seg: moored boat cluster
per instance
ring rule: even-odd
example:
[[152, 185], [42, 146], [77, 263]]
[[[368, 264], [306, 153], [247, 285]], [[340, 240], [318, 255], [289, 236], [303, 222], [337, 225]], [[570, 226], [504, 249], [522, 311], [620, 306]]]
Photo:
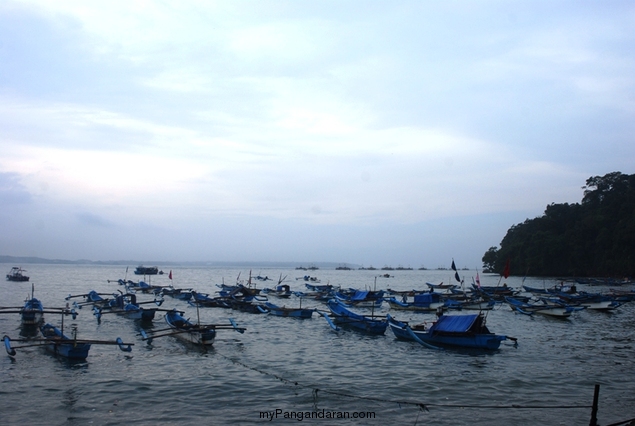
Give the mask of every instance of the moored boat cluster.
[[[63, 318], [69, 315], [76, 316], [79, 308], [90, 307], [99, 322], [106, 314], [114, 314], [142, 322], [152, 322], [159, 311], [164, 314], [165, 328], [152, 328], [140, 332], [141, 340], [150, 344], [157, 338], [171, 336], [179, 340], [204, 348], [212, 345], [219, 330], [245, 331], [231, 318], [228, 323], [205, 324], [185, 318], [179, 309], [160, 309], [165, 297], [170, 297], [199, 309], [210, 308], [221, 308], [257, 314], [265, 314], [283, 317], [310, 319], [315, 312], [336, 332], [344, 328], [373, 335], [384, 335], [389, 328], [398, 340], [410, 340], [430, 349], [441, 349], [454, 347], [487, 350], [497, 350], [504, 339], [516, 342], [515, 338], [494, 333], [486, 326], [487, 312], [495, 307], [508, 306], [510, 311], [525, 315], [542, 315], [559, 318], [568, 318], [576, 312], [584, 310], [614, 310], [635, 298], [635, 292], [628, 290], [612, 290], [606, 293], [579, 291], [574, 284], [563, 284], [541, 289], [524, 286], [516, 290], [505, 285], [483, 286], [475, 282], [468, 289], [458, 285], [425, 283], [426, 288], [401, 291], [389, 289], [371, 290], [322, 284], [318, 278], [306, 275], [295, 279], [305, 284], [301, 291], [294, 291], [281, 274], [276, 285], [270, 288], [258, 288], [254, 282], [272, 280], [267, 277], [250, 277], [246, 282], [237, 280], [235, 285], [217, 284], [218, 290], [214, 295], [199, 292], [191, 288], [152, 285], [145, 282], [122, 279], [110, 281], [118, 284], [117, 291], [110, 293], [93, 290], [85, 294], [67, 295], [65, 307], [45, 309], [32, 293], [22, 307], [1, 307], [0, 313], [20, 313], [23, 327], [32, 327], [36, 332], [24, 339], [3, 338], [7, 353], [13, 357], [21, 347], [43, 346], [58, 355], [73, 359], [86, 359], [91, 345], [99, 344], [117, 345], [122, 351], [130, 351], [134, 343], [125, 343], [119, 338], [108, 340], [78, 339], [76, 329], [70, 337], [64, 333]], [[397, 318], [403, 313], [436, 312], [436, 320], [427, 324], [411, 324]], [[43, 321], [44, 313], [62, 315], [62, 326], [58, 327]], [[387, 303], [391, 313], [382, 315], [375, 313]], [[285, 302], [293, 301], [293, 307], [271, 302], [270, 297]], [[143, 294], [153, 299], [140, 302], [137, 296]], [[313, 301], [312, 307], [302, 306], [305, 300]]]

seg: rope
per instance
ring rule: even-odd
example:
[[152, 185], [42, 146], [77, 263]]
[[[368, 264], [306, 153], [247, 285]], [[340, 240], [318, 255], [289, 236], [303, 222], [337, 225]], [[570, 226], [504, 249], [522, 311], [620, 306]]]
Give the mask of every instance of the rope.
[[631, 422], [635, 422], [635, 418], [633, 418], [628, 420], [617, 422], [618, 423], [613, 423], [606, 426], [618, 426], [627, 424], [631, 424]]
[[[259, 373], [266, 376], [272, 377], [284, 383], [311, 390], [313, 398], [313, 404], [316, 409], [317, 407], [318, 392], [326, 393], [332, 395], [354, 399], [403, 405], [417, 406], [422, 411], [429, 411], [427, 407], [454, 408], [496, 409], [587, 409], [594, 407], [591, 405], [521, 405], [517, 404], [505, 405], [481, 405], [459, 404], [447, 404], [425, 403], [416, 401], [388, 399], [368, 396], [361, 396], [343, 392], [324, 389], [310, 385], [302, 384], [297, 381], [287, 379], [277, 374], [262, 370], [226, 356], [216, 351], [215, 353], [234, 364]], [[620, 426], [623, 422], [608, 426]]]

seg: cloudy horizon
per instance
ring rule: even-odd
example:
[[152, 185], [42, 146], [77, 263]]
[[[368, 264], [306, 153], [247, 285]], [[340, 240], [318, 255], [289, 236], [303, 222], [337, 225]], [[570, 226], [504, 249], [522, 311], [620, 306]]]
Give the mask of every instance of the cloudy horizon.
[[0, 226], [0, 254], [74, 260], [144, 259], [182, 261], [336, 262], [376, 266], [448, 267], [453, 257], [460, 267], [481, 268], [484, 251], [499, 244], [510, 226], [541, 215], [548, 204], [581, 202], [586, 178], [616, 171], [635, 174], [635, 94], [634, 85], [635, 5], [628, 1], [590, 2], [441, 2], [283, 1], [153, 2], [11, 1], [0, 3]]

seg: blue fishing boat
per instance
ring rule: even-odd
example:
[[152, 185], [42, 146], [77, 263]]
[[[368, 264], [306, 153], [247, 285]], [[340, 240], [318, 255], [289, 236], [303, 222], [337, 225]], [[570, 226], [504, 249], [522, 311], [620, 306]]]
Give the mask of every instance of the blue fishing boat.
[[277, 286], [276, 285], [275, 289], [266, 288], [262, 290], [263, 295], [264, 294], [269, 295], [281, 298], [289, 298], [292, 294], [292, 292], [289, 285], [283, 284], [281, 284]]
[[165, 322], [175, 331], [174, 336], [175, 337], [180, 340], [197, 345], [204, 346], [212, 345], [216, 336], [216, 331], [214, 327], [206, 327], [193, 323], [181, 316], [176, 310], [165, 313]]
[[207, 307], [212, 307], [231, 308], [230, 298], [226, 297], [211, 297], [206, 293], [200, 293], [192, 289], [191, 294], [191, 300], [188, 300], [188, 304], [192, 306]]
[[44, 312], [45, 313], [66, 314], [76, 316], [75, 312], [67, 307], [63, 308], [49, 308], [45, 310], [41, 301], [34, 297], [34, 287], [32, 284], [32, 290], [31, 295], [26, 298], [23, 306], [17, 307], [0, 307], [0, 314], [19, 313], [21, 317], [21, 324], [25, 329], [29, 329], [27, 333], [28, 335], [32, 334], [31, 331], [37, 332], [37, 328], [34, 330], [29, 330], [34, 327], [42, 324]]
[[229, 298], [228, 301], [231, 307], [231, 309], [249, 313], [260, 314], [265, 314], [269, 313], [269, 311], [264, 304], [258, 303], [254, 303], [250, 300], [238, 299], [233, 299]]
[[328, 293], [333, 291], [334, 289], [333, 285], [327, 284], [323, 285], [319, 285], [307, 283], [305, 283], [306, 288], [311, 291], [322, 293]]
[[499, 348], [501, 341], [508, 339], [516, 341], [515, 338], [491, 333], [485, 324], [485, 317], [481, 314], [473, 314], [469, 315], [442, 315], [430, 327], [425, 324], [411, 326], [406, 322], [401, 322], [387, 314], [387, 320], [390, 327], [397, 339], [415, 341], [424, 346], [436, 349], [446, 346], [453, 347], [494, 350]]
[[74, 306], [81, 309], [84, 305], [91, 305], [99, 309], [108, 309], [112, 298], [105, 298], [101, 296], [107, 295], [112, 296], [116, 296], [116, 294], [103, 293], [99, 293], [94, 290], [92, 290], [85, 294], [73, 295], [69, 295], [64, 299], [68, 301], [73, 298], [78, 298], [83, 297], [85, 301], [81, 302], [73, 302]]
[[344, 305], [337, 300], [333, 299], [327, 300], [327, 305], [330, 311], [331, 311], [332, 321], [326, 313], [321, 313], [327, 320], [333, 329], [338, 329], [335, 325], [339, 325], [370, 334], [379, 335], [384, 334], [388, 326], [386, 318], [372, 315], [370, 316], [366, 316], [355, 313], [351, 311]]
[[337, 300], [346, 306], [353, 307], [365, 307], [380, 308], [383, 301], [384, 290], [375, 291], [352, 289], [350, 291], [344, 292], [336, 292], [335, 297]]
[[192, 297], [192, 288], [186, 289], [175, 288], [171, 286], [161, 288], [161, 294], [164, 295], [170, 296], [176, 299], [180, 300], [189, 301]]
[[296, 280], [302, 280], [308, 283], [313, 283], [318, 284], [316, 283], [321, 283], [321, 280], [316, 277], [313, 277], [309, 275], [305, 275], [302, 277], [297, 277]]
[[77, 339], [75, 333], [72, 338], [65, 335], [62, 330], [48, 323], [39, 328], [43, 337], [42, 339], [13, 339], [15, 341], [27, 343], [21, 346], [15, 347], [11, 346], [12, 339], [7, 336], [3, 337], [5, 348], [10, 357], [16, 356], [16, 350], [27, 347], [42, 346], [49, 352], [53, 353], [54, 355], [64, 357], [74, 361], [83, 360], [87, 358], [91, 345], [99, 344], [106, 345], [117, 345], [119, 349], [125, 352], [131, 352], [133, 343], [124, 343], [120, 337], [113, 341]]
[[[143, 304], [153, 304], [160, 306], [163, 301], [162, 299], [148, 302], [137, 302], [136, 295], [134, 294], [120, 294], [110, 301], [106, 306], [109, 310], [110, 313], [115, 313], [130, 319], [144, 321], [152, 321], [154, 318], [158, 308], [146, 308], [139, 305]], [[99, 320], [102, 313], [101, 308], [97, 308], [95, 315], [97, 315]]]
[[40, 300], [33, 297], [27, 299], [21, 313], [21, 320], [23, 325], [30, 326], [34, 326], [40, 324], [43, 320], [43, 316], [44, 310], [43, 305]]
[[430, 292], [418, 294], [413, 297], [413, 301], [409, 303], [407, 296], [403, 296], [401, 301], [392, 296], [388, 301], [391, 309], [402, 310], [406, 310], [418, 312], [434, 312], [445, 307], [445, 301], [440, 293]]
[[76, 336], [70, 338], [63, 334], [61, 330], [50, 324], [45, 324], [40, 329], [43, 336], [48, 342], [44, 345], [46, 350], [56, 355], [58, 355], [75, 360], [82, 360], [87, 358], [92, 343], [77, 342]]
[[278, 306], [269, 302], [265, 302], [265, 306], [268, 310], [270, 315], [285, 317], [301, 318], [305, 319], [307, 318], [311, 318], [313, 313], [316, 309], [298, 308], [292, 308], [283, 306], [281, 307]]
[[126, 281], [122, 280], [118, 280], [120, 285], [124, 285], [127, 289], [129, 291], [141, 292], [146, 293], [152, 293], [157, 294], [161, 292], [167, 286], [160, 286], [152, 285], [143, 281], [135, 282], [131, 280]]
[[536, 314], [560, 318], [569, 318], [573, 312], [584, 309], [586, 307], [578, 306], [570, 306], [558, 299], [552, 298], [539, 298], [535, 301], [525, 301], [510, 297], [505, 297], [505, 300], [514, 311], [527, 315], [532, 315]]
[[623, 304], [615, 300], [615, 298], [609, 295], [598, 293], [579, 292], [575, 294], [560, 293], [554, 294], [559, 298], [568, 304], [583, 306], [590, 310], [611, 311], [616, 309]]

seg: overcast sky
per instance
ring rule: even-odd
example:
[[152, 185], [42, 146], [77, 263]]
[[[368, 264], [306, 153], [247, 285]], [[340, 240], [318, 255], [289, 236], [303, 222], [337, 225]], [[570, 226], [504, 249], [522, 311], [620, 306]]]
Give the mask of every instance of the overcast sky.
[[459, 267], [481, 268], [484, 251], [499, 244], [510, 226], [541, 215], [549, 203], [580, 202], [586, 178], [616, 171], [635, 174], [635, 3], [631, 1], [117, 1], [4, 1], [0, 2], [0, 254], [65, 259], [117, 260], [345, 262], [376, 266], [449, 267], [453, 257]]

